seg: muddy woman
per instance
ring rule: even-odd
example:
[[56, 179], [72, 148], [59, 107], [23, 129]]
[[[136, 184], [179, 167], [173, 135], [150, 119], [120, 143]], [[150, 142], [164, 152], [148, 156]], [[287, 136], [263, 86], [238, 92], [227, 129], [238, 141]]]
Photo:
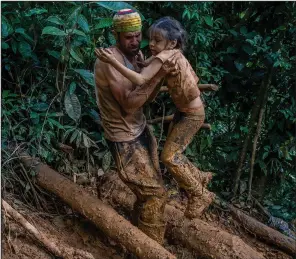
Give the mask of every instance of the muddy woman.
[[194, 218], [200, 216], [204, 209], [208, 207], [216, 195], [204, 188], [213, 175], [209, 172], [202, 172], [191, 163], [183, 153], [192, 140], [194, 136], [199, 130], [205, 119], [205, 113], [204, 106], [200, 97], [200, 91], [197, 85], [199, 80], [188, 61], [182, 53], [185, 47], [185, 43], [186, 33], [178, 21], [170, 17], [165, 17], [156, 21], [149, 30], [149, 34], [150, 40], [149, 45], [152, 55], [146, 62], [146, 66], [141, 73], [136, 73], [124, 66], [113, 52], [107, 49], [97, 49], [96, 54], [102, 60], [110, 64], [133, 83], [139, 85], [145, 84], [155, 76], [159, 70], [167, 60], [175, 59], [176, 65], [176, 69], [175, 73], [167, 75], [167, 84], [170, 95], [178, 111], [175, 115], [172, 128], [167, 137], [161, 156], [162, 161], [180, 185], [188, 194], [188, 204], [184, 215], [189, 218]]

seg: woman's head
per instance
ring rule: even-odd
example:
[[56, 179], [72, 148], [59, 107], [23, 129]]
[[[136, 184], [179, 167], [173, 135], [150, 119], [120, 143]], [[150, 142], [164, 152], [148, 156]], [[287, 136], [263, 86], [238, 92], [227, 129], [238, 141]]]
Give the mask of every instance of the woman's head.
[[149, 29], [149, 35], [150, 39], [149, 46], [153, 55], [155, 55], [165, 49], [171, 49], [176, 48], [180, 49], [184, 52], [186, 41], [186, 32], [178, 21], [170, 17], [163, 17], [152, 24], [152, 25]]

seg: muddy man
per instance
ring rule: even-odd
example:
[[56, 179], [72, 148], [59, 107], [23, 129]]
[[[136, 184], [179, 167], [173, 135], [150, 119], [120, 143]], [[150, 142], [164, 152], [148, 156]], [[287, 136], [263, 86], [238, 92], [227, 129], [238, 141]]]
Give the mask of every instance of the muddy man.
[[[97, 103], [100, 111], [105, 136], [112, 154], [116, 163], [119, 175], [123, 182], [134, 192], [137, 197], [137, 201], [134, 210], [137, 215], [137, 226], [146, 234], [161, 244], [163, 243], [165, 228], [165, 222], [163, 217], [167, 196], [160, 173], [158, 159], [154, 152], [151, 152], [151, 144], [155, 146], [156, 140], [147, 126], [142, 107], [148, 99], [152, 95], [156, 85], [169, 73], [173, 71], [174, 67], [172, 62], [168, 61], [150, 81], [140, 86], [135, 85], [109, 64], [97, 59], [94, 67]], [[141, 27], [142, 29], [141, 19], [138, 13], [130, 9], [125, 9], [120, 11], [114, 16], [113, 21], [114, 34], [116, 41], [116, 46], [108, 48], [124, 66], [137, 72], [141, 72], [137, 62], [139, 60], [143, 61], [143, 55], [139, 49], [142, 38]]]
[[176, 20], [170, 17], [163, 17], [153, 23], [149, 30], [149, 46], [153, 56], [146, 61], [146, 67], [139, 73], [133, 71], [122, 64], [110, 50], [96, 49], [96, 53], [99, 58], [110, 64], [128, 79], [135, 84], [142, 85], [153, 78], [159, 69], [164, 67], [167, 60], [175, 60], [175, 71], [166, 76], [168, 91], [177, 109], [176, 115], [166, 141], [161, 157], [162, 161], [181, 187], [185, 189], [188, 195], [188, 202], [185, 214], [186, 217], [191, 218], [199, 217], [212, 201], [215, 195], [204, 188], [213, 175], [209, 172], [202, 172], [189, 161], [183, 153], [192, 140], [194, 136], [199, 130], [204, 121], [205, 117], [204, 105], [200, 97], [200, 91], [197, 85], [199, 80], [187, 59], [183, 54], [186, 40], [186, 33], [180, 23]]

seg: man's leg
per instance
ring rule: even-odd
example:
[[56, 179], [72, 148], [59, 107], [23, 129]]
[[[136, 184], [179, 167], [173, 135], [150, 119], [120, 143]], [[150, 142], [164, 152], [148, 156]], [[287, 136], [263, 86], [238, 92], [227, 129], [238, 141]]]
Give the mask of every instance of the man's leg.
[[162, 180], [160, 175], [155, 169], [149, 153], [149, 138], [145, 131], [140, 137], [133, 141], [129, 142], [111, 143], [110, 148], [117, 165], [120, 177], [123, 181], [134, 192], [138, 199], [136, 203], [135, 212], [138, 212], [138, 227], [149, 236], [158, 242], [162, 244], [163, 242], [165, 227], [165, 223], [163, 217], [165, 204], [167, 199], [167, 195], [162, 183]]

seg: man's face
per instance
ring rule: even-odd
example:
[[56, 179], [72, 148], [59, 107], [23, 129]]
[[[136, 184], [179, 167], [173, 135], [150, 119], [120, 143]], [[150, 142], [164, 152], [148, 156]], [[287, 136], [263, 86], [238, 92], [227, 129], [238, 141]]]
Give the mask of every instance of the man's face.
[[138, 31], [134, 32], [122, 32], [118, 33], [118, 43], [120, 48], [123, 53], [129, 56], [134, 56], [138, 54], [140, 48], [140, 44], [142, 39], [142, 35], [141, 31]]

